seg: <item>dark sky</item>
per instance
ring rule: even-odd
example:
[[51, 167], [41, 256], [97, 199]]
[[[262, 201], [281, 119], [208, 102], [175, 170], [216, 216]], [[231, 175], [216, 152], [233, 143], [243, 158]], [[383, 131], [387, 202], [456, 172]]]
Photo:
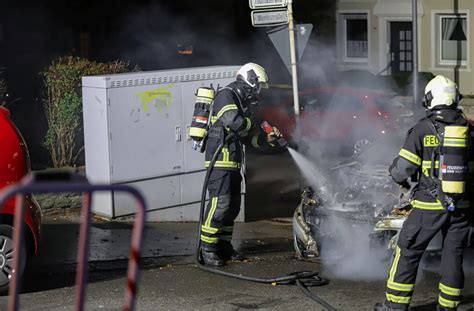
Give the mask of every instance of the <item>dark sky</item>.
[[[207, 0], [203, 1], [189, 0], [129, 0], [100, 1], [96, 0], [63, 0], [59, 1], [23, 0], [1, 0], [0, 5], [0, 64], [7, 81], [11, 100], [16, 100], [8, 106], [13, 113], [13, 117], [28, 142], [34, 163], [48, 163], [48, 157], [42, 145], [46, 130], [46, 126], [41, 99], [43, 90], [43, 84], [39, 75], [53, 60], [62, 55], [84, 56], [96, 61], [125, 60], [145, 70], [155, 70], [172, 68], [229, 64], [236, 65], [251, 61], [265, 65], [273, 82], [290, 80], [289, 74], [262, 28], [257, 29], [251, 26], [250, 13], [247, 0]], [[321, 42], [331, 42], [334, 38], [334, 0], [304, 1], [294, 3], [295, 18], [297, 22], [313, 23], [316, 27], [311, 39]], [[176, 52], [179, 44], [183, 46], [193, 46], [193, 55], [181, 55]]]

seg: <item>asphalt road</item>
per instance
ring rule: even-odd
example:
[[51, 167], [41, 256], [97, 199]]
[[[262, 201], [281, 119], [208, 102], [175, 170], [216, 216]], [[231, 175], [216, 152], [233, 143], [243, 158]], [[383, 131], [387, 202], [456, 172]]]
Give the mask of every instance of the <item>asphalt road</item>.
[[[202, 271], [193, 262], [197, 227], [196, 223], [149, 223], [146, 228], [141, 275], [137, 300], [137, 310], [236, 310], [249, 309], [272, 310], [325, 310], [321, 306], [304, 296], [296, 286], [285, 285], [275, 286], [232, 279]], [[355, 254], [349, 254], [346, 258], [316, 262], [306, 262], [295, 259], [293, 248], [291, 217], [236, 224], [234, 246], [245, 253], [249, 259], [245, 262], [232, 264], [224, 269], [247, 275], [258, 276], [277, 276], [297, 271], [314, 270], [330, 280], [330, 285], [310, 289], [339, 310], [372, 310], [374, 303], [383, 301], [385, 280], [388, 263], [369, 260], [356, 260]], [[73, 310], [75, 305], [74, 286], [78, 233], [80, 220], [77, 210], [49, 216], [44, 219], [41, 255], [31, 261], [20, 298], [21, 310]], [[90, 274], [87, 292], [87, 310], [121, 310], [126, 282], [126, 272], [131, 230], [131, 224], [124, 222], [106, 222], [95, 219], [91, 233]], [[298, 189], [299, 175], [286, 154], [275, 157], [257, 156], [252, 163], [262, 174], [250, 171], [249, 177], [254, 192], [248, 195], [254, 197], [247, 202], [254, 209], [276, 209], [277, 218], [291, 215], [298, 202]], [[437, 294], [439, 257], [429, 257], [419, 275], [413, 302], [413, 310], [434, 310]], [[459, 310], [474, 310], [474, 255], [470, 254], [465, 264], [466, 278], [465, 301]], [[0, 308], [5, 309], [7, 297], [0, 297]], [[359, 241], [365, 237], [354, 235], [348, 243]], [[284, 182], [286, 177], [293, 181], [289, 184]]]
[[[197, 227], [195, 223], [153, 223], [147, 225], [143, 255], [142, 269], [137, 300], [137, 310], [235, 310], [250, 309], [273, 310], [325, 310], [321, 306], [305, 297], [297, 287], [287, 285], [275, 286], [232, 279], [202, 271], [194, 264], [195, 235]], [[269, 221], [260, 221], [236, 224], [235, 246], [247, 255], [248, 261], [239, 263], [232, 263], [224, 269], [246, 275], [265, 277], [274, 277], [297, 271], [319, 271], [320, 275], [331, 280], [329, 285], [310, 289], [339, 310], [371, 310], [374, 303], [383, 300], [387, 262], [379, 262], [376, 270], [373, 261], [357, 262], [355, 254], [343, 259], [331, 261], [306, 262], [296, 259], [293, 251], [292, 228], [288, 218]], [[24, 282], [23, 293], [20, 297], [21, 310], [73, 310], [75, 305], [74, 290], [76, 246], [79, 216], [74, 212], [64, 217], [48, 217], [44, 226], [44, 238], [41, 255], [33, 260]], [[121, 310], [126, 282], [126, 271], [130, 237], [130, 225], [126, 223], [105, 223], [96, 221], [92, 227], [90, 275], [87, 291], [87, 310]], [[437, 295], [437, 270], [440, 265], [438, 256], [427, 258], [419, 276], [413, 302], [413, 310], [433, 310]], [[474, 309], [474, 255], [470, 254], [465, 264], [466, 276], [465, 302], [460, 310]], [[6, 307], [6, 297], [1, 297], [0, 306]], [[363, 237], [353, 236], [354, 242]]]

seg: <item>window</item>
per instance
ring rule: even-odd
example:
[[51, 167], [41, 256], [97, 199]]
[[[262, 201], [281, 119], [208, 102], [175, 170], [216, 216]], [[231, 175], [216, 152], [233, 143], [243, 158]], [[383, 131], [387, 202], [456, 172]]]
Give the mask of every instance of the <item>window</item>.
[[342, 20], [342, 35], [344, 39], [344, 47], [343, 56], [345, 61], [368, 61], [368, 23], [367, 14], [355, 14], [352, 13], [348, 14], [341, 14]]
[[437, 35], [437, 43], [438, 49], [436, 50], [437, 54], [438, 65], [454, 65], [459, 63], [464, 66], [467, 66], [468, 56], [468, 42], [469, 38], [468, 33], [468, 19], [466, 14], [437, 14], [436, 17], [437, 27], [436, 31]]

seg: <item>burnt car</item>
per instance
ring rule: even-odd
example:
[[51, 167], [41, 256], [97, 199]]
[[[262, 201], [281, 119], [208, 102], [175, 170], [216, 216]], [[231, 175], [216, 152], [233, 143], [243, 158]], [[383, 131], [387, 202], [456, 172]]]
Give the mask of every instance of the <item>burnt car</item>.
[[[347, 239], [363, 239], [371, 250], [384, 250], [384, 259], [390, 259], [397, 243], [400, 231], [411, 210], [409, 202], [410, 191], [402, 191], [389, 175], [388, 168], [403, 142], [405, 132], [401, 130], [399, 134], [388, 135], [383, 139], [367, 147], [359, 153], [332, 167], [325, 172], [325, 182], [307, 186], [303, 189], [301, 202], [295, 211], [293, 219], [293, 230], [295, 251], [300, 259], [313, 259], [321, 256], [327, 245], [336, 245]], [[442, 235], [438, 234], [430, 243], [427, 250], [434, 252], [441, 249]], [[364, 227], [370, 230], [360, 231], [364, 236], [348, 236], [346, 227]], [[350, 255], [344, 253], [342, 247], [338, 257]], [[474, 230], [471, 229], [471, 241]]]
[[[13, 255], [20, 251], [21, 255], [21, 264], [18, 273], [22, 277], [29, 257], [37, 254], [40, 236], [41, 218], [41, 210], [36, 200], [31, 196], [26, 196], [24, 200], [26, 207], [24, 222], [26, 230], [25, 239], [21, 250], [15, 250], [13, 246], [13, 229], [15, 210], [15, 199], [9, 200], [5, 205], [0, 207], [0, 293], [5, 293], [8, 289], [12, 273]], [[5, 107], [0, 107], [0, 142], [1, 146], [0, 159], [0, 189], [18, 182], [27, 174], [31, 172], [30, 160], [28, 150], [24, 140], [20, 133], [10, 118], [10, 113]]]
[[[325, 243], [338, 243], [340, 231], [338, 227], [334, 225], [334, 220], [341, 220], [345, 222], [343, 226], [356, 226], [360, 225], [374, 227], [376, 223], [391, 214], [393, 209], [400, 209], [400, 190], [397, 184], [393, 182], [388, 173], [388, 168], [392, 159], [398, 152], [399, 148], [403, 142], [404, 132], [401, 134], [392, 134], [368, 146], [362, 151], [327, 169], [324, 174], [325, 178], [323, 183], [308, 185], [302, 192], [302, 201], [295, 211], [293, 219], [293, 226], [295, 249], [298, 256], [303, 259], [319, 258]], [[381, 243], [388, 244], [394, 233], [387, 230], [386, 235]]]

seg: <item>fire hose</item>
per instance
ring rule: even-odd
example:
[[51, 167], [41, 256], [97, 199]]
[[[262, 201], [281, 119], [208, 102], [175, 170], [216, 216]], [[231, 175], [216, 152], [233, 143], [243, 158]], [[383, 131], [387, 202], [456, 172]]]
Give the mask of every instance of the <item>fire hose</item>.
[[318, 296], [309, 290], [308, 287], [323, 286], [329, 284], [329, 281], [319, 276], [319, 272], [315, 271], [304, 271], [296, 272], [282, 276], [267, 278], [261, 278], [232, 273], [204, 265], [201, 256], [201, 248], [200, 229], [203, 223], [207, 190], [209, 182], [210, 175], [213, 170], [218, 157], [225, 144], [231, 140], [235, 135], [231, 132], [222, 143], [218, 147], [213, 155], [206, 173], [203, 185], [200, 208], [199, 224], [197, 238], [196, 258], [195, 258], [197, 266], [201, 269], [208, 272], [224, 276], [252, 282], [282, 285], [297, 285], [303, 292], [307, 296], [330, 311], [336, 310], [335, 308]]

